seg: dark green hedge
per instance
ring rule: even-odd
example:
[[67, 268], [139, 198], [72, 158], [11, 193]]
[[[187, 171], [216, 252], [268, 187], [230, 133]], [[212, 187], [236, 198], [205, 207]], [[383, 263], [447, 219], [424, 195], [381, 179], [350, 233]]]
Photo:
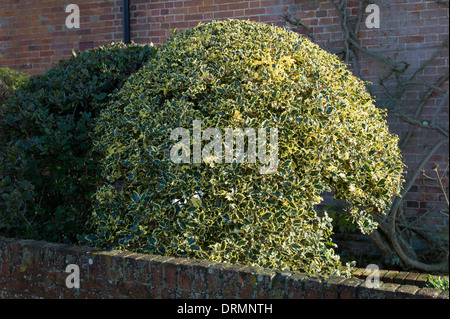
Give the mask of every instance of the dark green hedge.
[[92, 149], [92, 140], [89, 134], [96, 117], [111, 93], [121, 88], [125, 81], [154, 55], [154, 47], [145, 45], [114, 43], [75, 55], [68, 60], [64, 60], [44, 74], [33, 77], [8, 100], [0, 110], [0, 233], [27, 238], [42, 239], [52, 241], [74, 241], [77, 233], [81, 233], [92, 203], [91, 199], [99, 180], [99, 171], [97, 165], [97, 155]]

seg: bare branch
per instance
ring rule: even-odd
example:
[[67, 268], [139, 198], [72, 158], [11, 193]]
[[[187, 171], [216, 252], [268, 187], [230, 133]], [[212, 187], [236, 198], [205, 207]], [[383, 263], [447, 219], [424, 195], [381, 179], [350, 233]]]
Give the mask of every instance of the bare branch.
[[449, 142], [449, 139], [441, 139], [432, 146], [430, 147], [426, 154], [422, 159], [409, 178], [406, 182], [400, 195], [400, 197], [396, 197], [393, 201], [389, 210], [389, 212], [394, 214], [398, 211], [401, 202], [401, 198], [406, 195], [406, 194], [410, 189], [419, 175], [424, 166], [428, 161], [437, 149], [443, 145]]
[[441, 4], [446, 4], [448, 8], [449, 6], [449, 0], [435, 0], [436, 3]]
[[441, 101], [439, 105], [436, 109], [433, 119], [431, 123], [431, 125], [435, 125], [437, 121], [438, 115], [445, 102], [448, 102], [449, 94], [449, 90], [446, 90], [446, 93], [444, 97]]
[[313, 41], [315, 41], [315, 37], [312, 34], [311, 28], [300, 21], [300, 19], [295, 18], [291, 16], [287, 13], [286, 12], [281, 15], [281, 17], [282, 19], [290, 24], [302, 27], [306, 29], [306, 35]]
[[[418, 119], [423, 108], [426, 102], [431, 95], [434, 91], [434, 89], [430, 89], [423, 95], [420, 102], [417, 107], [414, 115], [414, 119]], [[411, 126], [408, 131], [406, 135], [399, 144], [399, 147], [402, 148], [405, 146], [409, 139], [412, 135], [414, 128], [415, 127]], [[446, 81], [449, 76], [449, 71], [447, 70], [446, 74], [443, 75], [436, 83], [437, 86], [439, 86], [444, 82]]]
[[[413, 85], [420, 85], [429, 87], [433, 89], [435, 90], [433, 91], [446, 92], [447, 92], [447, 90], [439, 87], [434, 84], [426, 82], [407, 82], [403, 84], [404, 87], [408, 86]], [[404, 89], [406, 88], [402, 88]]]
[[409, 81], [411, 81], [415, 78], [417, 74], [423, 70], [436, 58], [437, 58], [444, 48], [448, 46], [449, 40], [449, 36], [447, 36], [447, 37], [440, 45], [434, 54], [421, 65], [413, 74], [410, 78]]
[[390, 113], [394, 116], [414, 126], [429, 129], [434, 130], [440, 133], [446, 137], [448, 138], [449, 136], [449, 132], [441, 128], [439, 125], [426, 122], [426, 121], [421, 122], [419, 121], [399, 113]]

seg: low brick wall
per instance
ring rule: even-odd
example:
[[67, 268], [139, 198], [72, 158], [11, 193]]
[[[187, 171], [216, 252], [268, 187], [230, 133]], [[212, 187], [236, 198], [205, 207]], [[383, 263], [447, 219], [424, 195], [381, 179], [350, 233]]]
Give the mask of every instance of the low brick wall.
[[[330, 277], [326, 280], [310, 278], [305, 274], [296, 272], [281, 272], [264, 268], [162, 256], [140, 254], [117, 251], [100, 251], [93, 248], [58, 244], [29, 240], [15, 240], [0, 237], [0, 298], [193, 298], [197, 299], [204, 298], [212, 299], [219, 298], [260, 298], [271, 299], [275, 298], [324, 299], [365, 299], [369, 298], [402, 299], [408, 298], [419, 299], [431, 298], [448, 299], [450, 294], [438, 290], [410, 285], [402, 285], [394, 281], [390, 283], [381, 283], [378, 288], [366, 288], [363, 279], [356, 278]], [[75, 283], [73, 269], [66, 271], [69, 265], [76, 265], [79, 271], [79, 287], [67, 287]]]

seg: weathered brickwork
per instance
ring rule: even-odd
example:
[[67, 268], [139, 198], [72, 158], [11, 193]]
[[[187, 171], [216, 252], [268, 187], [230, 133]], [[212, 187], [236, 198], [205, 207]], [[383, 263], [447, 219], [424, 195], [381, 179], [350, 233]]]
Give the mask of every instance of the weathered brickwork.
[[[281, 272], [264, 268], [179, 258], [114, 251], [100, 251], [92, 248], [48, 243], [39, 241], [7, 239], [0, 237], [0, 298], [48, 298], [52, 299], [67, 298], [115, 298], [214, 299], [218, 298], [265, 299], [287, 298], [296, 299], [374, 299], [449, 299], [448, 293], [434, 289], [415, 286], [418, 281], [417, 276], [409, 279], [396, 280], [398, 273], [381, 276], [381, 285], [377, 288], [366, 288], [363, 272], [357, 274], [360, 278], [348, 278], [333, 276], [326, 279], [320, 278], [309, 278], [306, 274], [295, 272]], [[71, 272], [66, 272], [66, 267], [71, 264], [77, 265], [79, 269], [80, 287], [67, 288], [66, 281]]]

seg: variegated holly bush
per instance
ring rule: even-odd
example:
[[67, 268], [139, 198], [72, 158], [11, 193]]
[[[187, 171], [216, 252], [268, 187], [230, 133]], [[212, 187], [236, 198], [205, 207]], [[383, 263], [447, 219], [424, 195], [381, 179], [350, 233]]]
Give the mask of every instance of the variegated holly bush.
[[[321, 194], [333, 189], [337, 198], [347, 201], [352, 209], [348, 212], [363, 232], [371, 232], [376, 226], [370, 214], [382, 214], [389, 204], [392, 196], [400, 192], [403, 169], [397, 137], [389, 132], [385, 119], [385, 112], [376, 108], [363, 83], [351, 74], [335, 55], [330, 54], [305, 38], [289, 30], [257, 22], [230, 20], [203, 24], [174, 36], [161, 46], [154, 59], [133, 75], [102, 112], [95, 129], [95, 149], [104, 154], [102, 165], [105, 184], [97, 190], [95, 209], [85, 238], [95, 246], [173, 256], [188, 257], [290, 270], [299, 270], [314, 274], [337, 274], [340, 260], [333, 250], [331, 220], [326, 214], [318, 216], [314, 207], [322, 201]], [[220, 163], [203, 161], [199, 163], [174, 163], [169, 152], [176, 142], [169, 137], [175, 128], [188, 128], [193, 139], [193, 120], [201, 120], [202, 128], [217, 128], [223, 132], [227, 128], [278, 128], [278, 163], [274, 174], [260, 174], [261, 163]], [[211, 141], [207, 139], [202, 142], [202, 148]]]

